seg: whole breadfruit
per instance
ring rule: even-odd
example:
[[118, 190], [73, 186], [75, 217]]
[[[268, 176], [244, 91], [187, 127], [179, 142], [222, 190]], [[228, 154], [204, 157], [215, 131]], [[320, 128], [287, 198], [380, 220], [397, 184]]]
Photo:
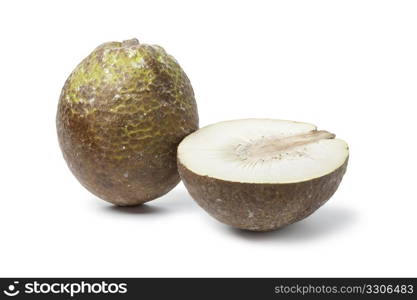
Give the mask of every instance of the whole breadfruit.
[[191, 83], [175, 59], [158, 46], [141, 44], [135, 39], [122, 42], [111, 42], [100, 45], [76, 67], [67, 80], [60, 96], [56, 121], [59, 143], [66, 161], [71, 171], [84, 187], [102, 199], [120, 206], [137, 205], [154, 199], [166, 193], [176, 186], [179, 180], [176, 162], [176, 150], [179, 143], [184, 137], [198, 129], [198, 116], [196, 103]]

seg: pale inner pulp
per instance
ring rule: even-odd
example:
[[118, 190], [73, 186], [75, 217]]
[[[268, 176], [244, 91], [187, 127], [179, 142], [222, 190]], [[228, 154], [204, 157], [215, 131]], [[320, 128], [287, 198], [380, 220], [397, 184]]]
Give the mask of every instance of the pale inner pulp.
[[323, 176], [332, 172], [344, 163], [348, 155], [348, 146], [343, 140], [335, 139], [334, 135], [326, 131], [317, 131], [315, 126], [311, 124], [290, 121], [261, 119], [246, 119], [242, 120], [228, 121], [207, 126], [188, 136], [182, 141], [178, 148], [178, 158], [183, 165], [194, 173], [228, 181], [252, 183], [287, 183], [304, 181]]

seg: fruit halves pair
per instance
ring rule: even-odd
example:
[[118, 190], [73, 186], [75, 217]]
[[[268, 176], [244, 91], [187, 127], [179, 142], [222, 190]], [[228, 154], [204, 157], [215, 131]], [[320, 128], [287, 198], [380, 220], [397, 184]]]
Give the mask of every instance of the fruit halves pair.
[[111, 42], [100, 45], [74, 69], [64, 85], [59, 102], [57, 116], [57, 128], [60, 147], [71, 171], [84, 187], [102, 199], [120, 206], [138, 205], [157, 198], [170, 191], [182, 179], [188, 191], [198, 204], [219, 221], [239, 228], [257, 231], [272, 230], [305, 218], [329, 199], [336, 190], [346, 170], [349, 152], [347, 144], [327, 131], [318, 131], [314, 125], [290, 121], [263, 119], [249, 119], [221, 122], [198, 129], [198, 112], [193, 90], [190, 81], [175, 59], [158, 46], [142, 44], [133, 39], [122, 42]]

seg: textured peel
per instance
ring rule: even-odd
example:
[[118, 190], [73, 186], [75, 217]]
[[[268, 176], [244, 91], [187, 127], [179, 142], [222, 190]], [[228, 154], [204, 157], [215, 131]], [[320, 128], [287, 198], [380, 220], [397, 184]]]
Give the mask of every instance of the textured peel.
[[98, 47], [76, 67], [65, 83], [60, 97], [56, 122], [60, 147], [71, 171], [85, 187], [100, 198], [118, 205], [137, 205], [156, 198], [171, 190], [179, 181], [176, 165], [176, 147], [184, 137], [198, 128], [198, 119], [197, 108], [191, 83], [175, 59], [158, 46], [141, 44], [135, 39], [122, 42], [112, 42], [103, 44]]
[[308, 216], [329, 199], [336, 190], [346, 170], [349, 155], [347, 144], [327, 131], [318, 131], [314, 125], [296, 122], [277, 120], [248, 119], [217, 123], [203, 128], [190, 135], [181, 142], [178, 148], [178, 166], [181, 177], [187, 189], [198, 204], [219, 221], [239, 228], [257, 231], [272, 230], [295, 222]]

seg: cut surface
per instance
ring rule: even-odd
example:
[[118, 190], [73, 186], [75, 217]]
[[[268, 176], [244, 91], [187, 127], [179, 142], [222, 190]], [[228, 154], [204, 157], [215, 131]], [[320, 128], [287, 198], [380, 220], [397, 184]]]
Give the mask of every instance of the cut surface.
[[227, 181], [250, 183], [289, 183], [306, 181], [323, 176], [332, 172], [344, 164], [348, 156], [348, 145], [340, 139], [335, 139], [335, 135], [326, 131], [318, 131], [315, 125], [285, 120], [257, 119], [245, 119], [243, 120], [226, 121], [207, 126], [188, 136], [182, 141], [178, 148], [178, 156], [179, 162], [191, 171], [197, 174]]

